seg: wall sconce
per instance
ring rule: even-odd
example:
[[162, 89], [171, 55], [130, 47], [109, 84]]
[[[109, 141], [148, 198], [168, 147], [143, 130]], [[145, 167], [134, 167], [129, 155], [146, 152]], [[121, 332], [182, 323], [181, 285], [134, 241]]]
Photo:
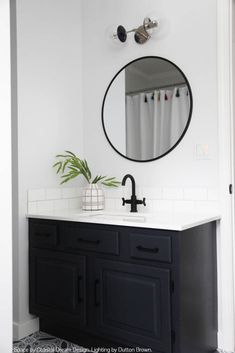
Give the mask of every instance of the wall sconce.
[[113, 34], [113, 38], [116, 40], [117, 39], [123, 43], [126, 42], [127, 36], [129, 33], [134, 32], [134, 38], [137, 44], [143, 44], [152, 36], [149, 32], [157, 27], [158, 27], [158, 23], [156, 20], [152, 20], [148, 17], [146, 17], [143, 22], [143, 25], [142, 25], [137, 28], [128, 31], [121, 25], [120, 24], [117, 28], [117, 32]]

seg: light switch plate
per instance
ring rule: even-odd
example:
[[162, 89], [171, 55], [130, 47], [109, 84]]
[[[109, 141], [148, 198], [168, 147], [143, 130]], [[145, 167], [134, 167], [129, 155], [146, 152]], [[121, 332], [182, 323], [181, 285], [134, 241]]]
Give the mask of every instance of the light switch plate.
[[206, 160], [211, 159], [210, 150], [209, 144], [207, 143], [203, 143], [199, 144], [196, 144], [196, 148], [195, 155], [197, 160]]

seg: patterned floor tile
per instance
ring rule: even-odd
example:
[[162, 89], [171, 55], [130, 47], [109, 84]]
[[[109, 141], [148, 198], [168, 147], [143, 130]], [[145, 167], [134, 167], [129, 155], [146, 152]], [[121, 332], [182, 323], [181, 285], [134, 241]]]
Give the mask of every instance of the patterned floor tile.
[[43, 332], [37, 332], [18, 341], [13, 341], [13, 353], [79, 353], [88, 352], [88, 349], [84, 348], [62, 339], [55, 337]]
[[[80, 346], [74, 344], [65, 340], [55, 337], [43, 332], [38, 332], [33, 334], [21, 340], [13, 342], [13, 353], [82, 353], [89, 352], [89, 350]], [[235, 353], [233, 352], [227, 352], [223, 350], [218, 349], [216, 353]]]

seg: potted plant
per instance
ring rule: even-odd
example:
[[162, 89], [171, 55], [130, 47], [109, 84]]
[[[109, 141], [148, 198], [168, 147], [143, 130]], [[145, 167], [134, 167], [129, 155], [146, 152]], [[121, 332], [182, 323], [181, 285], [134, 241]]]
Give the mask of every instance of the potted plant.
[[66, 154], [60, 154], [55, 157], [60, 159], [52, 166], [57, 169], [57, 174], [61, 174], [62, 179], [61, 184], [67, 183], [69, 181], [79, 176], [83, 176], [88, 183], [88, 186], [84, 189], [83, 198], [83, 202], [82, 206], [83, 210], [100, 210], [104, 209], [104, 194], [102, 189], [99, 184], [102, 184], [108, 187], [118, 187], [121, 183], [114, 177], [110, 177], [99, 175], [93, 177], [87, 162], [85, 159], [83, 160], [76, 155], [70, 151], [65, 151]]

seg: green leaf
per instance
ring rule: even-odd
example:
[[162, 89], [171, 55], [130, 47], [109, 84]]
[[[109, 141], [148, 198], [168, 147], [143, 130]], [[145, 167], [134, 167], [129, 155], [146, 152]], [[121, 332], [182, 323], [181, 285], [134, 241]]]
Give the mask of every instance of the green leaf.
[[58, 161], [52, 166], [57, 168], [56, 173], [61, 173], [61, 177], [62, 181], [61, 184], [65, 183], [72, 179], [76, 178], [77, 176], [82, 175], [86, 179], [88, 183], [92, 182], [94, 184], [100, 182], [104, 185], [111, 187], [117, 187], [120, 183], [113, 177], [108, 178], [105, 176], [100, 175], [96, 175], [94, 179], [92, 180], [92, 174], [87, 162], [86, 159], [82, 160], [71, 151], [65, 150], [65, 154], [59, 154], [55, 157], [62, 159]]
[[118, 187], [121, 183], [118, 181], [117, 181], [115, 177], [110, 177], [112, 178], [108, 178], [103, 181], [102, 184], [108, 187]]
[[62, 162], [58, 162], [54, 164], [53, 167], [59, 166], [58, 167], [56, 173], [58, 174], [60, 171], [62, 167]]
[[62, 166], [62, 162], [58, 162], [54, 164], [53, 167], [58, 167], [56, 173], [58, 174]]
[[73, 170], [75, 172], [79, 172], [80, 175], [81, 173], [78, 168], [70, 166], [68, 166], [68, 169]]
[[84, 161], [88, 175], [91, 180], [91, 172], [89, 168], [86, 160], [84, 158]]
[[66, 167], [70, 161], [68, 158], [64, 163], [62, 169], [62, 173], [64, 173]]
[[68, 178], [64, 180], [60, 183], [61, 185], [69, 181], [70, 180], [69, 176]]
[[54, 164], [53, 167], [57, 167], [56, 166], [61, 164], [61, 162], [58, 162]]
[[105, 178], [105, 176], [101, 176], [97, 175], [92, 182], [92, 184], [96, 184], [97, 183]]
[[61, 178], [66, 178], [71, 176], [72, 175], [74, 174], [68, 173], [63, 175], [62, 174]]
[[76, 156], [73, 152], [69, 151], [64, 150], [66, 151], [65, 152], [76, 158]]
[[112, 178], [107, 178], [106, 181], [110, 181], [115, 180], [115, 177], [110, 177]]
[[70, 156], [64, 155], [56, 155], [57, 158], [65, 158]]
[[78, 176], [76, 175], [78, 174], [75, 174], [71, 175], [62, 181], [61, 184], [73, 179]]

